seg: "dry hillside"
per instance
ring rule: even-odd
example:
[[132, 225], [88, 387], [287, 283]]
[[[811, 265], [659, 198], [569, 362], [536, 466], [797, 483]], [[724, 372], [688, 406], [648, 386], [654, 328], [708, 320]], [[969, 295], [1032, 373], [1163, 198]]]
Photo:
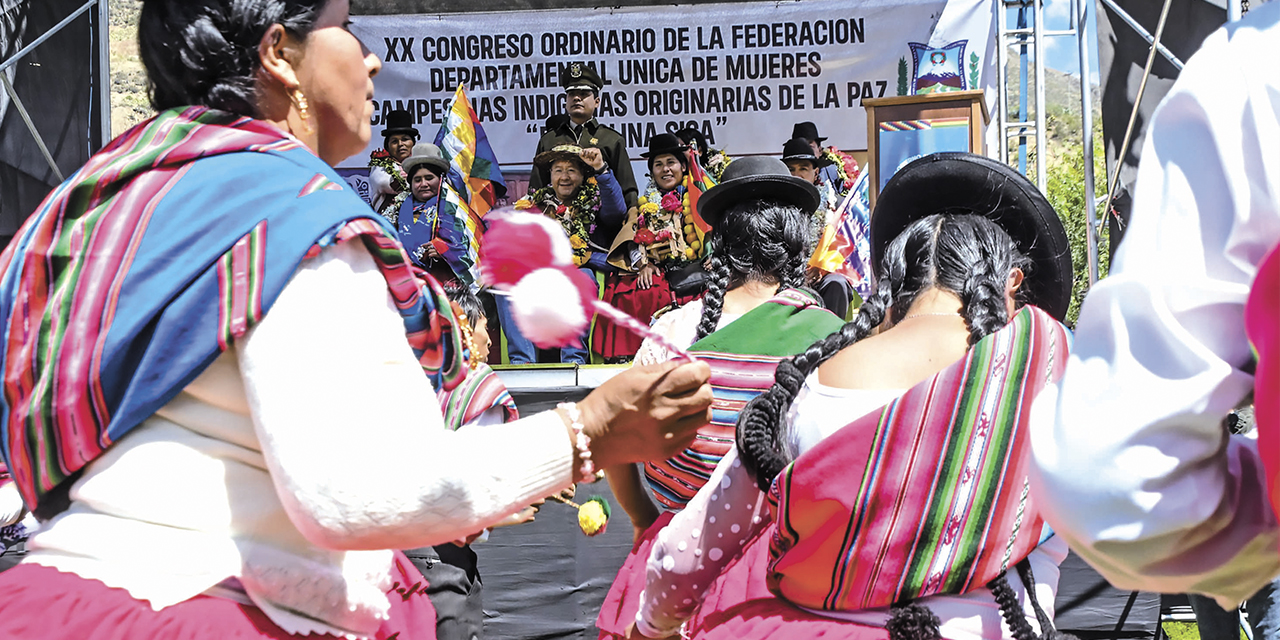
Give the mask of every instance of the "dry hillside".
[[141, 0], [110, 0], [109, 6], [110, 20], [110, 65], [112, 88], [111, 110], [112, 120], [112, 136], [117, 135], [148, 116], [151, 112], [146, 92], [145, 75], [137, 53], [136, 36], [137, 18], [141, 5]]

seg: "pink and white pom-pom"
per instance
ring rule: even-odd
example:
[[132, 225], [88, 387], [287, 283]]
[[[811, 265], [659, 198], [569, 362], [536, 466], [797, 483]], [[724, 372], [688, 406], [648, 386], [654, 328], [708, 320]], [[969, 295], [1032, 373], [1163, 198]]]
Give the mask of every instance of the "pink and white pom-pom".
[[567, 236], [559, 224], [543, 215], [505, 211], [492, 213], [485, 218], [488, 223], [481, 252], [482, 277], [486, 285], [507, 296], [515, 320], [521, 332], [540, 348], [554, 348], [572, 345], [587, 331], [592, 315], [598, 312], [637, 334], [654, 340], [669, 351], [688, 359], [692, 359], [685, 351], [674, 346], [647, 326], [608, 304], [598, 300], [596, 282], [574, 266], [572, 249]]

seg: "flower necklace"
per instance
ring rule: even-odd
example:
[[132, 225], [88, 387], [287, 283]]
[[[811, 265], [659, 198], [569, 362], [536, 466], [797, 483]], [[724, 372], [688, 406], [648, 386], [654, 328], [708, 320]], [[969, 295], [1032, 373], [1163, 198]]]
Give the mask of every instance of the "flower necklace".
[[852, 188], [860, 173], [859, 165], [855, 159], [850, 155], [841, 151], [832, 145], [822, 150], [822, 157], [832, 162], [836, 167], [841, 183], [838, 187], [838, 191], [845, 192]]
[[560, 223], [569, 237], [574, 256], [575, 267], [584, 265], [590, 258], [590, 236], [595, 231], [601, 204], [600, 190], [597, 180], [593, 177], [587, 179], [578, 189], [574, 198], [566, 204], [562, 204], [550, 185], [540, 188], [515, 203], [514, 207], [518, 210], [528, 210], [537, 206], [543, 209], [544, 214]]
[[396, 162], [385, 149], [379, 148], [371, 153], [370, 160], [368, 165], [371, 169], [375, 167], [383, 169], [391, 178], [391, 184], [394, 190], [398, 193], [404, 192], [408, 189], [407, 178], [400, 163]]
[[706, 170], [717, 182], [721, 181], [723, 172], [732, 159], [728, 154], [721, 150], [715, 149], [709, 150], [707, 160], [703, 166]]
[[644, 247], [654, 262], [686, 263], [697, 258], [703, 248], [694, 226], [688, 190], [690, 179], [686, 174], [681, 185], [665, 194], [660, 194], [652, 178], [647, 186], [645, 194], [638, 199], [639, 211], [634, 228], [634, 240]]

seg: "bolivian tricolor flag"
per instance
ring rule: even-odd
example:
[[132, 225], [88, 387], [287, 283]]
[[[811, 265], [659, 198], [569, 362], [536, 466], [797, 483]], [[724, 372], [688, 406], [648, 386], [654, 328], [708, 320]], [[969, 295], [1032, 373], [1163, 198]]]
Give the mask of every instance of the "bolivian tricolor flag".
[[710, 234], [712, 228], [698, 213], [697, 202], [701, 194], [717, 184], [714, 178], [702, 168], [698, 157], [692, 153], [687, 153], [689, 171], [686, 180], [686, 196], [692, 221], [687, 221], [685, 230], [687, 243], [692, 247], [693, 239], [697, 241], [697, 257], [702, 257], [706, 255], [706, 236]]

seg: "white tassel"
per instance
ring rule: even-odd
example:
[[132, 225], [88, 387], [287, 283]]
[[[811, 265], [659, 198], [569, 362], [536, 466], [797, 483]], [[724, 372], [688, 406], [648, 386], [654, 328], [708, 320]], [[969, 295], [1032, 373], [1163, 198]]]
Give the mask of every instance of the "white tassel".
[[551, 348], [570, 344], [573, 339], [586, 333], [590, 319], [583, 306], [578, 289], [562, 271], [554, 268], [542, 268], [529, 273], [507, 292], [515, 320], [522, 334], [541, 348]]

